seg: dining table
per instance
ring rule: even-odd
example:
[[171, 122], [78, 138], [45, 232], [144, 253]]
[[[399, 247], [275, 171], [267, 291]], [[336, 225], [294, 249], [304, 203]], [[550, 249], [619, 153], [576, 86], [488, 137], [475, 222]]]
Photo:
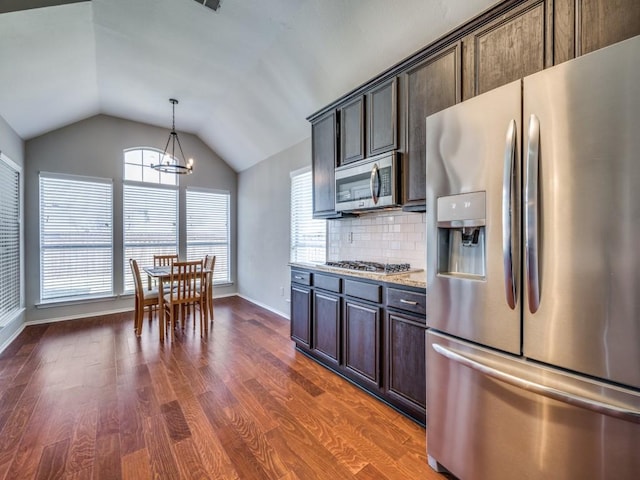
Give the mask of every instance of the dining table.
[[[147, 274], [149, 288], [150, 290], [153, 279], [157, 280], [159, 301], [159, 329], [160, 341], [164, 342], [165, 335], [164, 302], [164, 284], [170, 282], [171, 272], [171, 268], [170, 264], [165, 266], [155, 266], [143, 267], [143, 271]], [[204, 268], [203, 271], [204, 275], [212, 273], [212, 270]]]

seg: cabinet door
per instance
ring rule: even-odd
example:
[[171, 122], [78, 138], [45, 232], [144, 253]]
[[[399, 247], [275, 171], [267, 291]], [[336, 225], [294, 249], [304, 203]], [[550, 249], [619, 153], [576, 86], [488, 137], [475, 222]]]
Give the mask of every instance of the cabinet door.
[[397, 82], [395, 78], [390, 81], [376, 87], [367, 94], [367, 114], [368, 136], [368, 156], [386, 152], [397, 148]]
[[426, 401], [425, 336], [426, 329], [424, 324], [419, 323], [421, 319], [395, 313], [387, 312], [385, 324], [386, 351], [384, 356], [385, 360], [385, 392], [393, 403], [397, 403], [405, 410], [409, 410], [414, 417], [424, 420]]
[[425, 167], [426, 163], [426, 116], [444, 109], [460, 101], [460, 45], [456, 44], [429, 58], [422, 63], [405, 73], [406, 97], [406, 153], [403, 159], [403, 192], [405, 209], [424, 210], [426, 191]]
[[531, 0], [505, 13], [499, 18], [473, 32], [463, 40], [463, 99], [467, 99], [511, 82], [541, 70], [552, 65], [552, 38], [553, 34], [552, 21], [553, 15], [552, 0]]
[[340, 327], [340, 297], [324, 293], [316, 290], [314, 292], [313, 339], [313, 350], [335, 363], [339, 363]]
[[365, 154], [364, 145], [365, 132], [364, 129], [364, 97], [360, 96], [340, 108], [340, 160], [340, 164], [342, 165], [363, 159]]
[[336, 129], [336, 114], [334, 110], [312, 123], [312, 165], [313, 187], [313, 217], [329, 216], [335, 213], [335, 172], [337, 152]]
[[291, 337], [295, 342], [309, 348], [311, 339], [310, 335], [311, 329], [311, 290], [307, 288], [301, 287], [296, 285], [292, 285], [291, 290]]
[[577, 40], [576, 55], [585, 54], [640, 34], [640, 1], [636, 0], [576, 0], [576, 24], [577, 28], [576, 35]]
[[345, 362], [345, 368], [364, 382], [379, 386], [380, 382], [380, 309], [376, 307], [346, 299], [345, 304], [344, 348]]

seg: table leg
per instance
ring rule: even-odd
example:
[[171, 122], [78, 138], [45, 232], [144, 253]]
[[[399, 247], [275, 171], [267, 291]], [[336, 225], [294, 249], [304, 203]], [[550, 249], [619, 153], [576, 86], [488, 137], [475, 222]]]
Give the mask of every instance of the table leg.
[[163, 283], [164, 283], [161, 278], [158, 282], [159, 306], [159, 331], [160, 341], [164, 343], [165, 333], [164, 305], [163, 304], [164, 300]]

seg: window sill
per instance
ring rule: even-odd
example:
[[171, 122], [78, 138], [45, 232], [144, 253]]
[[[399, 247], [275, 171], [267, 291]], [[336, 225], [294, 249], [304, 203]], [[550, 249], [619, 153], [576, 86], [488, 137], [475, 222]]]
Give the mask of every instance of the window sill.
[[76, 305], [118, 300], [133, 296], [128, 294], [121, 295], [114, 295], [94, 297], [70, 298], [62, 300], [57, 300], [45, 301], [35, 304], [36, 309], [42, 309]]

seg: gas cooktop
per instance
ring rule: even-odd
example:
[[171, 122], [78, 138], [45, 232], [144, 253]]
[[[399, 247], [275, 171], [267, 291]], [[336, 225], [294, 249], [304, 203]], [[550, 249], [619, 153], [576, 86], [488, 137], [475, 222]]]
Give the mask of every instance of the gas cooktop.
[[409, 263], [393, 264], [386, 264], [375, 262], [356, 260], [340, 260], [338, 261], [328, 261], [324, 264], [330, 267], [361, 271], [371, 273], [376, 273], [386, 275], [406, 273], [420, 271], [420, 269], [412, 269]]

